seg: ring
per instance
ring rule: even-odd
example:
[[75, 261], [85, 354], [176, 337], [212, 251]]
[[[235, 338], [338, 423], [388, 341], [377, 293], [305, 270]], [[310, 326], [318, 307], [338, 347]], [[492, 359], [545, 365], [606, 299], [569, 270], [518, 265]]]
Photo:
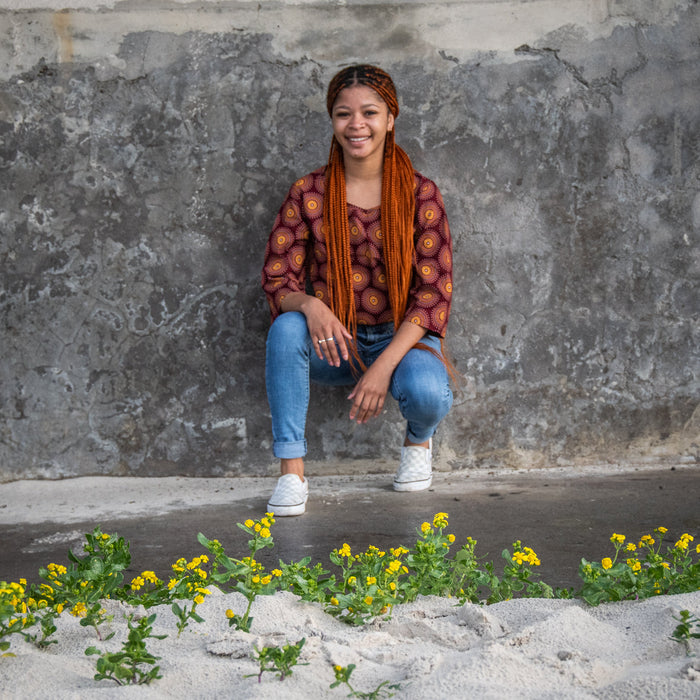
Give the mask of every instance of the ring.
[[323, 339], [319, 339], [317, 342], [319, 343], [317, 344], [321, 344], [327, 342], [327, 340]]
[[328, 338], [323, 342], [329, 342], [334, 341], [334, 337], [330, 337], [332, 338]]

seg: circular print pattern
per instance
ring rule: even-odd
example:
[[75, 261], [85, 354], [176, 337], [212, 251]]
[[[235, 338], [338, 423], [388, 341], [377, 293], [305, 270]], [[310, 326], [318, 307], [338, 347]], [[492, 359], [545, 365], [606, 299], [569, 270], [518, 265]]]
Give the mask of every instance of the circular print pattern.
[[318, 218], [322, 213], [323, 200], [321, 195], [310, 191], [309, 193], [305, 193], [303, 198], [304, 208], [308, 216], [312, 218]]

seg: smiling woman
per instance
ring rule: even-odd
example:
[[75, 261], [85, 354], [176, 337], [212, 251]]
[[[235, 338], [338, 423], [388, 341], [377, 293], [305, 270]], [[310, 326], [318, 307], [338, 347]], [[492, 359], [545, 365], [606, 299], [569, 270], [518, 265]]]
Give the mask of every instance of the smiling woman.
[[274, 455], [281, 460], [281, 476], [267, 508], [277, 515], [298, 515], [305, 512], [309, 483], [304, 479], [305, 427], [311, 383], [351, 386], [349, 419], [361, 425], [381, 414], [388, 392], [397, 400], [407, 428], [393, 488], [398, 491], [426, 490], [432, 483], [432, 436], [451, 406], [452, 398], [442, 344], [448, 320], [452, 292], [451, 239], [442, 197], [435, 184], [414, 170], [408, 155], [394, 141], [394, 125], [400, 109], [392, 78], [376, 66], [360, 65], [343, 69], [330, 81], [326, 103], [334, 131], [328, 165], [300, 178], [291, 189], [277, 216], [267, 247], [262, 277], [273, 320], [267, 341], [266, 378], [272, 421]]

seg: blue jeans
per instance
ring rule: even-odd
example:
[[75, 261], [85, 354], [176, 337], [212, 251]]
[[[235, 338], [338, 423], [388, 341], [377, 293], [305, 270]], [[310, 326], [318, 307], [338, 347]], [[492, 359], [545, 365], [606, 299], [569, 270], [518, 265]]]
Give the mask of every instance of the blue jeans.
[[[341, 367], [335, 367], [318, 358], [314, 350], [304, 314], [293, 311], [280, 314], [270, 327], [266, 347], [266, 385], [272, 419], [273, 449], [275, 457], [288, 459], [302, 457], [306, 454], [305, 426], [310, 394], [310, 381], [327, 385], [354, 385], [358, 379], [353, 374], [350, 363], [341, 359]], [[419, 444], [431, 438], [439, 423], [449, 411], [453, 399], [445, 366], [437, 357], [425, 350], [412, 348], [403, 358], [393, 373], [390, 384], [390, 390], [407, 422], [406, 436], [412, 443]], [[373, 363], [390, 342], [394, 333], [393, 322], [374, 326], [359, 325], [357, 329], [358, 352], [367, 368]], [[427, 334], [422, 342], [440, 352], [440, 340]]]

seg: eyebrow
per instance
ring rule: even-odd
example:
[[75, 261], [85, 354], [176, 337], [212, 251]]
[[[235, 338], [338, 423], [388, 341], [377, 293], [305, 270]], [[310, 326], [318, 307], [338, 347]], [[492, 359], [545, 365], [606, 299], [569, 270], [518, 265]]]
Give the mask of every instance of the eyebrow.
[[[379, 106], [378, 104], [374, 103], [368, 103], [360, 106], [361, 109], [365, 109], [371, 107], [378, 108]], [[346, 109], [350, 109], [351, 108], [347, 105], [343, 104], [340, 104], [333, 107], [333, 111], [344, 108]]]

